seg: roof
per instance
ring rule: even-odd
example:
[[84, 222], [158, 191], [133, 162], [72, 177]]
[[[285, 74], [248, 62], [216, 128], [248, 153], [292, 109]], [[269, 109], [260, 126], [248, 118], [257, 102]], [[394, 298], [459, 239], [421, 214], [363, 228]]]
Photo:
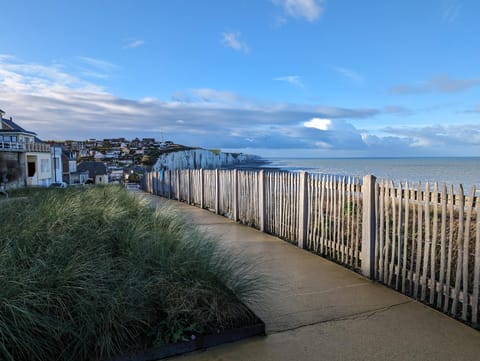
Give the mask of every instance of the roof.
[[14, 122], [13, 120], [4, 118], [2, 116], [2, 129], [5, 124], [6, 126], [6, 127], [13, 131], [21, 132], [33, 135], [36, 135], [36, 133], [29, 131], [26, 130]]
[[107, 173], [107, 169], [104, 163], [100, 162], [86, 161], [80, 163], [77, 167], [77, 171], [79, 172], [83, 172], [88, 171], [89, 173], [89, 178], [95, 178], [97, 174], [98, 175], [106, 175]]

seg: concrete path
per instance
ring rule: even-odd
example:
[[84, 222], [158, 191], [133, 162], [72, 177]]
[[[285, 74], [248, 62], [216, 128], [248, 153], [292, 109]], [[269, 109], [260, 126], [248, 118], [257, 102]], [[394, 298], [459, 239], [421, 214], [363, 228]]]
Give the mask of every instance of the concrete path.
[[230, 361], [269, 360], [273, 361], [294, 360], [480, 360], [480, 332], [473, 329], [447, 316], [379, 284], [370, 281], [351, 271], [281, 240], [211, 213], [182, 203], [166, 201], [152, 195], [144, 195], [155, 203], [165, 203], [181, 211], [189, 221], [216, 235], [225, 246], [236, 252], [240, 250], [255, 263], [257, 268], [272, 285], [266, 289], [260, 303], [248, 305], [266, 324], [267, 336], [249, 339], [174, 358], [183, 361], [217, 360]]

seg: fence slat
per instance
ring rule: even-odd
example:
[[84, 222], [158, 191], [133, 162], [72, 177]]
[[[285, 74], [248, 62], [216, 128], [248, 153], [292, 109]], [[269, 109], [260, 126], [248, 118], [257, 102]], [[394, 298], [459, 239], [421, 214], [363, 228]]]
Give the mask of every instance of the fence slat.
[[425, 186], [424, 201], [425, 225], [424, 247], [423, 258], [423, 269], [421, 281], [421, 301], [425, 301], [426, 293], [428, 286], [428, 279], [430, 248], [431, 239], [430, 238], [430, 191], [430, 186], [428, 181]]
[[391, 250], [390, 254], [391, 256], [389, 268], [388, 285], [392, 287], [392, 281], [395, 270], [395, 264], [396, 242], [396, 221], [397, 215], [396, 204], [395, 189], [392, 181], [389, 185], [390, 189], [390, 200], [391, 204], [392, 216], [391, 221], [392, 219], [391, 242]]
[[449, 214], [449, 237], [447, 265], [446, 282], [446, 286], [444, 302], [444, 308], [443, 310], [446, 314], [448, 311], [449, 303], [451, 296], [451, 277], [452, 261], [452, 257], [454, 233], [454, 190], [452, 185], [450, 188], [450, 193], [448, 202]]
[[406, 287], [407, 265], [408, 239], [409, 233], [409, 224], [410, 206], [409, 202], [410, 198], [410, 194], [409, 185], [407, 181], [405, 185], [404, 210], [405, 215], [404, 220], [404, 233], [403, 246], [402, 269], [401, 277], [402, 279], [402, 284], [401, 289], [404, 294], [406, 293]]
[[385, 245], [384, 269], [384, 282], [388, 283], [389, 279], [390, 265], [390, 255], [389, 257], [391, 245], [390, 226], [390, 186], [389, 182], [386, 182], [385, 187]]
[[432, 281], [430, 289], [429, 302], [432, 306], [434, 304], [436, 288], [436, 267], [437, 257], [436, 259], [437, 251], [437, 247], [438, 225], [438, 185], [435, 181], [433, 193], [434, 199], [432, 196], [433, 216], [432, 231], [430, 260], [431, 264], [430, 271], [430, 277]]
[[477, 197], [476, 208], [476, 233], [475, 246], [474, 277], [473, 281], [472, 304], [472, 323], [476, 326], [478, 326], [478, 319], [480, 283], [480, 202]]
[[464, 234], [463, 255], [463, 266], [462, 271], [463, 285], [462, 289], [463, 293], [462, 310], [462, 318], [465, 322], [467, 320], [468, 300], [468, 296], [469, 266], [469, 255], [470, 233], [470, 227], [472, 215], [473, 204], [475, 193], [475, 186], [473, 186], [471, 191], [470, 196], [466, 204], [466, 221]]
[[421, 189], [421, 183], [419, 183], [417, 188], [418, 200], [418, 209], [417, 214], [418, 218], [417, 227], [417, 237], [416, 248], [415, 279], [414, 289], [413, 296], [414, 298], [418, 298], [418, 290], [420, 285], [421, 267], [421, 262], [423, 237], [423, 233], [422, 229], [423, 225], [423, 193]]
[[384, 226], [385, 222], [385, 210], [384, 206], [385, 200], [385, 184], [383, 179], [381, 182], [379, 203], [380, 217], [380, 231], [379, 248], [380, 246], [379, 253], [379, 273], [380, 281], [383, 282], [385, 281], [384, 274], [384, 264], [385, 246], [384, 242], [385, 242]]
[[442, 184], [441, 201], [441, 225], [440, 248], [440, 269], [439, 282], [441, 288], [437, 295], [437, 307], [440, 308], [442, 307], [442, 297], [444, 293], [449, 287], [449, 285], [445, 286], [444, 282], [445, 278], [445, 274], [446, 240], [446, 231], [447, 209], [447, 191], [446, 184]]
[[399, 291], [400, 285], [400, 277], [403, 258], [403, 250], [402, 246], [403, 242], [402, 233], [402, 221], [403, 217], [402, 210], [402, 185], [400, 182], [397, 192], [396, 201], [398, 204], [398, 216], [397, 235], [398, 239], [397, 244], [397, 261], [398, 267], [396, 267], [396, 273], [395, 288]]
[[349, 176], [347, 186], [347, 219], [347, 232], [346, 236], [347, 244], [347, 261], [346, 263], [352, 267], [353, 265], [353, 253], [352, 230], [353, 220], [352, 197], [352, 188], [353, 178]]
[[409, 294], [413, 296], [413, 291], [415, 282], [414, 275], [414, 269], [416, 258], [416, 237], [417, 227], [416, 229], [417, 216], [416, 209], [417, 211], [416, 203], [418, 194], [415, 190], [415, 186], [413, 183], [410, 191], [411, 195], [412, 203], [412, 222], [411, 237], [412, 243], [411, 242], [410, 260], [410, 270], [412, 271], [408, 272], [409, 288]]
[[457, 196], [458, 201], [459, 217], [459, 226], [457, 240], [457, 250], [458, 248], [455, 285], [451, 310], [451, 314], [455, 316], [457, 313], [457, 307], [462, 278], [463, 254], [463, 246], [464, 224], [464, 203], [465, 199], [462, 185], [460, 185], [459, 190]]
[[363, 205], [362, 205], [360, 196], [361, 190], [360, 179], [358, 178], [357, 177], [356, 188], [355, 196], [356, 200], [356, 209], [357, 207], [356, 216], [356, 226], [355, 245], [354, 249], [355, 255], [355, 269], [359, 269], [359, 248], [360, 236], [362, 231], [360, 230], [361, 220], [361, 215], [363, 212]]

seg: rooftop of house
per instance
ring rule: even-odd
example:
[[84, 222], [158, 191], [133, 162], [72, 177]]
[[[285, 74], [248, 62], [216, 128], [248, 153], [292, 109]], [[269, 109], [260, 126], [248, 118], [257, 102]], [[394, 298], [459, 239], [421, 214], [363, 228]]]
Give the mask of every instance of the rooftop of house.
[[26, 130], [13, 121], [12, 118], [8, 119], [4, 118], [1, 116], [3, 112], [0, 112], [1, 122], [1, 126], [0, 131], [15, 132], [25, 133], [31, 135], [36, 135], [36, 133], [29, 131]]
[[94, 179], [96, 175], [106, 175], [107, 173], [107, 169], [104, 163], [100, 162], [89, 161], [85, 161], [80, 163], [77, 167], [77, 171], [80, 172], [88, 171], [89, 173], [89, 177]]

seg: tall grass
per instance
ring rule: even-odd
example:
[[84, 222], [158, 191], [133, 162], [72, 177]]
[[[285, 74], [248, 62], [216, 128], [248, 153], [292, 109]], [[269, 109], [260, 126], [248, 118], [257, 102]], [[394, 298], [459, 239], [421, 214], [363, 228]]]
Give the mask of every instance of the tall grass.
[[119, 187], [95, 187], [87, 189], [38, 190], [24, 197], [3, 202], [0, 206], [0, 359], [8, 361], [79, 360], [102, 360], [116, 354], [177, 341], [196, 334], [217, 332], [227, 328], [246, 325], [255, 321], [255, 317], [237, 298], [253, 299], [259, 289], [256, 276], [252, 276], [248, 264], [228, 254], [204, 234], [188, 225], [177, 213], [163, 209], [153, 210], [146, 203], [134, 198]]

